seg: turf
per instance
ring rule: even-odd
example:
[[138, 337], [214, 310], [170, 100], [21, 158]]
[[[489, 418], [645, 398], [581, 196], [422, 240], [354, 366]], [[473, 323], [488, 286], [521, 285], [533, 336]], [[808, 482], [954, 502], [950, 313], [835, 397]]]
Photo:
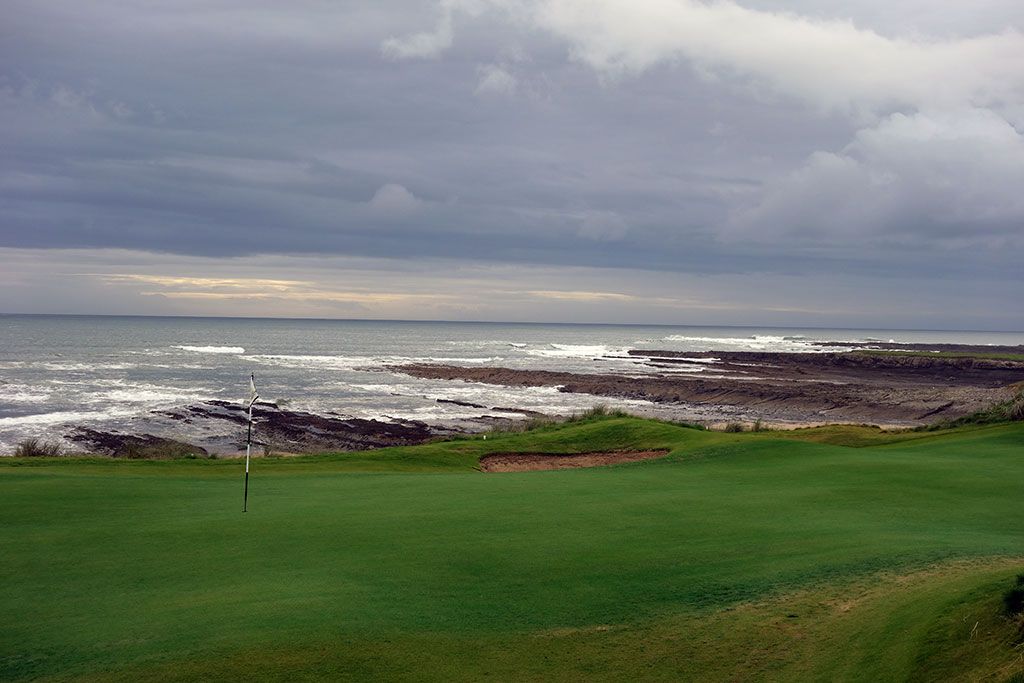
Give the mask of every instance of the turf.
[[[4, 460], [0, 466], [0, 582], [0, 679], [52, 678], [98, 680], [237, 678], [547, 679], [562, 678], [901, 680], [1014, 675], [1014, 624], [997, 615], [1001, 589], [1024, 564], [1024, 518], [1019, 514], [1024, 477], [1024, 425], [1002, 425], [914, 435], [842, 430], [794, 433], [721, 434], [632, 418], [611, 417], [513, 434], [366, 453], [255, 461], [248, 514], [240, 513], [240, 470], [238, 461]], [[582, 452], [669, 447], [667, 458], [615, 468], [486, 475], [473, 469], [481, 454], [512, 451]], [[964, 642], [966, 614], [985, 627]]]

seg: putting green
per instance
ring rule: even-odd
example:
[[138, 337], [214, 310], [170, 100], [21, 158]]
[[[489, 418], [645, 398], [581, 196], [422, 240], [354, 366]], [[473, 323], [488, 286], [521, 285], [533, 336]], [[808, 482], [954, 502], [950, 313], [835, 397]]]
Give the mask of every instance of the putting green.
[[[1024, 564], [1024, 425], [1003, 425], [936, 435], [873, 436], [880, 445], [858, 448], [814, 442], [846, 438], [820, 430], [793, 434], [718, 434], [630, 418], [606, 418], [505, 436], [359, 454], [258, 461], [253, 466], [249, 514], [241, 514], [239, 462], [4, 461], [0, 466], [1, 678], [187, 678], [406, 677], [592, 678], [640, 675], [651, 678], [850, 676], [879, 681], [879, 661], [899, 680], [934, 667], [967, 672], [977, 652], [942, 665], [935, 643], [961, 635], [943, 622], [958, 608], [988, 614], [984, 662], [993, 661], [1011, 625], [994, 617], [1000, 593]], [[471, 468], [485, 452], [584, 452], [617, 449], [671, 448], [667, 458], [617, 467], [487, 475]], [[803, 634], [799, 647], [777, 647], [763, 631], [786, 599], [800, 604]], [[865, 592], [869, 596], [835, 618], [810, 606]], [[770, 664], [748, 662], [750, 651], [777, 651]]]

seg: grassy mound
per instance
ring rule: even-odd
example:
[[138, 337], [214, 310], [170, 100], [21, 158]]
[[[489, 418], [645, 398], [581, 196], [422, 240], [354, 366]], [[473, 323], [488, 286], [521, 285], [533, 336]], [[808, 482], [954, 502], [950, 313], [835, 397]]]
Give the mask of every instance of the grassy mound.
[[[242, 516], [240, 463], [212, 460], [130, 461], [29, 458], [0, 461], [0, 582], [0, 679], [181, 680], [208, 678], [483, 678], [550, 679], [939, 680], [1016, 674], [1015, 625], [1003, 612], [1002, 596], [1024, 564], [1024, 520], [1019, 513], [1024, 424], [979, 426], [940, 433], [888, 433], [850, 428], [783, 433], [720, 433], [625, 417], [598, 416], [526, 432], [370, 452], [255, 461], [248, 514]], [[484, 475], [474, 469], [487, 453], [557, 453], [668, 449], [661, 459], [612, 467]]]

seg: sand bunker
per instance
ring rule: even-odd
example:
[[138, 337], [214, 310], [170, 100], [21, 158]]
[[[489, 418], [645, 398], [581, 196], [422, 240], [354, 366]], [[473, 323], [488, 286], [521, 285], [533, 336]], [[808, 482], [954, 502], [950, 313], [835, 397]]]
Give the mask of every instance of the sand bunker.
[[486, 472], [518, 472], [603, 466], [621, 463], [638, 461], [662, 457], [668, 454], [667, 448], [659, 450], [606, 452], [596, 452], [573, 454], [519, 453], [501, 453], [484, 456], [480, 460], [480, 468]]

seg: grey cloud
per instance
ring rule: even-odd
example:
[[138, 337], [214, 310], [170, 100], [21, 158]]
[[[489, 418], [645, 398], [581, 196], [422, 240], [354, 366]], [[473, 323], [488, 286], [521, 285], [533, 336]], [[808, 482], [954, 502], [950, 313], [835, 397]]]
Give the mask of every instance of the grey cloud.
[[393, 59], [426, 58], [437, 57], [445, 50], [451, 47], [453, 38], [452, 14], [449, 8], [445, 7], [434, 31], [427, 31], [401, 38], [393, 37], [389, 38], [382, 43], [382, 51], [384, 55]]
[[614, 212], [600, 211], [589, 211], [582, 216], [579, 232], [580, 236], [596, 240], [611, 241], [618, 241], [626, 237], [629, 231], [629, 226], [623, 218]]
[[402, 216], [416, 212], [423, 204], [422, 200], [418, 198], [401, 185], [393, 183], [389, 183], [380, 187], [370, 200], [369, 204], [373, 211], [385, 216]]
[[[929, 12], [937, 38], [917, 39], [901, 9], [882, 2], [794, 4], [786, 15], [774, 0], [750, 1], [754, 14], [735, 5], [672, 3], [711, 22], [695, 44], [708, 48], [699, 56], [669, 29], [680, 20], [647, 12], [655, 3], [598, 2], [586, 17], [570, 3], [409, 2], [295, 3], [76, 3], [8, 2], [0, 43], [0, 146], [0, 247], [135, 251], [217, 259], [215, 268], [267, 254], [396, 259], [411, 269], [423, 262], [513, 264], [518, 268], [617, 268], [659, 279], [675, 272], [702, 276], [817, 277], [842, 270], [852, 277], [971, 277], [980, 270], [1019, 289], [1019, 171], [1011, 135], [1021, 126], [1020, 62], [1001, 57], [1018, 45], [1012, 5], [988, 2], [969, 23], [961, 10]], [[739, 49], [718, 23], [731, 12], [758, 27], [773, 27], [804, 42], [845, 35], [829, 58], [853, 64], [828, 83], [814, 64], [796, 67]], [[945, 84], [926, 76], [954, 57], [959, 66]], [[632, 26], [613, 21], [620, 7], [634, 7]], [[885, 78], [854, 78], [866, 62], [874, 75], [894, 64]], [[918, 139], [929, 124], [944, 128], [933, 140]], [[876, 43], [889, 62], [871, 66]], [[877, 177], [892, 179], [885, 192], [876, 192]], [[854, 11], [854, 29], [838, 21]], [[756, 49], [787, 44], [774, 38]], [[564, 282], [565, 290], [592, 290]]]
[[478, 67], [479, 81], [475, 90], [477, 94], [513, 95], [516, 91], [518, 84], [516, 77], [511, 74], [506, 67], [496, 64], [486, 64]]
[[815, 153], [798, 169], [769, 184], [756, 206], [738, 212], [730, 225], [732, 237], [748, 239], [813, 238], [847, 242], [871, 239], [917, 244], [928, 242], [954, 247], [975, 245], [1019, 249], [1024, 247], [1024, 200], [1018, 189], [1024, 186], [1024, 137], [1002, 118], [987, 110], [977, 109], [938, 113], [894, 114], [875, 127], [862, 130], [840, 153]]
[[[568, 0], [538, 0], [522, 2], [469, 0], [443, 3], [439, 34], [450, 45], [452, 8], [463, 4], [469, 12], [479, 13], [481, 5], [509, 14], [516, 20], [552, 33], [567, 42], [574, 58], [612, 76], [641, 72], [661, 63], [686, 60], [711, 78], [747, 78], [769, 89], [827, 108], [882, 110], [902, 106], [988, 105], [1019, 96], [1024, 88], [1024, 69], [1019, 60], [1024, 51], [1024, 34], [1013, 28], [978, 36], [950, 38], [888, 37], [845, 20], [811, 19], [786, 12], [756, 10], [728, 1], [710, 3], [688, 0], [668, 3], [657, 0], [597, 0], [585, 3]], [[423, 40], [425, 33], [409, 37], [410, 46]]]

